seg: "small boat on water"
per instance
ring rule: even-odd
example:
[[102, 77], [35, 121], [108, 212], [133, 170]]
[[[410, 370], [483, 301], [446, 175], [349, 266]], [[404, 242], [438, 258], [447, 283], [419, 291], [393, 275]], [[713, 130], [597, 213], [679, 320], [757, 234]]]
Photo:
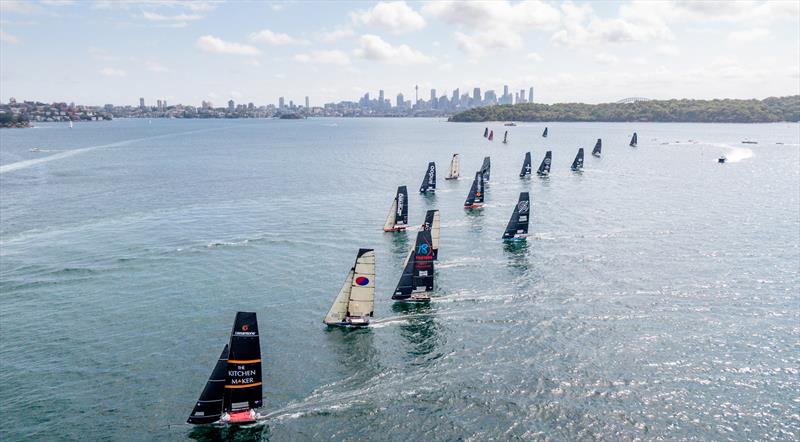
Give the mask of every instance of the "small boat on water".
[[637, 147], [638, 141], [638, 137], [636, 132], [634, 132], [632, 136], [631, 140], [629, 144], [630, 147]]
[[507, 144], [508, 142], [508, 131], [505, 131], [504, 135], [503, 144]]
[[44, 149], [36, 147], [34, 147], [28, 150], [31, 152], [49, 152], [49, 150]]
[[436, 187], [436, 167], [435, 162], [429, 162], [426, 172], [421, 185], [419, 191], [424, 194], [429, 193], [435, 193]]
[[[438, 209], [431, 209], [426, 212], [425, 220], [420, 227], [420, 230], [426, 230], [431, 232], [434, 261], [438, 260], [438, 256], [440, 232], [440, 214]], [[405, 260], [404, 259], [403, 267], [405, 268], [407, 262], [411, 255], [410, 251]]]
[[484, 133], [484, 138], [487, 138], [489, 133], [489, 131], [488, 127], [486, 127]]
[[726, 156], [724, 155], [723, 155], [718, 158], [718, 163], [725, 163], [727, 160]]
[[451, 161], [449, 170], [448, 175], [444, 178], [447, 180], [455, 180], [459, 178], [460, 172], [460, 159], [459, 154], [453, 154]]
[[519, 175], [521, 179], [522, 178], [529, 177], [531, 174], [532, 169], [531, 158], [531, 154], [530, 152], [526, 152], [523, 163], [521, 171]]
[[548, 129], [546, 126], [542, 134], [542, 137], [548, 137]]
[[479, 170], [476, 174], [467, 197], [464, 204], [464, 209], [473, 209], [482, 208], [484, 201], [484, 182], [483, 175]]
[[550, 172], [552, 157], [552, 151], [547, 151], [537, 171], [537, 175], [543, 177], [548, 176]]
[[742, 144], [758, 144], [758, 142], [756, 141], [746, 140], [741, 141]]
[[70, 129], [74, 128], [73, 122], [71, 119], [69, 122], [69, 128], [72, 128]]
[[343, 285], [323, 321], [327, 326], [352, 327], [363, 327], [368, 326], [369, 320], [374, 314], [375, 274], [375, 257], [374, 250], [361, 248], [358, 252], [355, 263], [349, 272]]
[[508, 122], [503, 125], [505, 126], [511, 126], [509, 127], [517, 126], [514, 122]]
[[480, 172], [483, 176], [483, 181], [489, 182], [490, 178], [491, 163], [489, 155], [484, 158], [480, 171]]
[[517, 240], [521, 240], [528, 237], [529, 216], [530, 207], [529, 192], [521, 192], [518, 200], [502, 238], [504, 241]]
[[583, 148], [579, 148], [578, 152], [571, 166], [571, 170], [574, 171], [582, 171], [584, 164], [584, 150]]
[[489, 133], [488, 139], [489, 141], [493, 141], [493, 131], [492, 129]]
[[187, 422], [191, 424], [211, 424], [215, 423], [232, 424], [249, 424], [255, 422], [257, 418], [256, 409], [263, 405], [262, 388], [261, 353], [256, 312], [237, 312], [229, 343], [224, 348]]
[[410, 252], [405, 265], [401, 276], [396, 288], [392, 296], [392, 300], [414, 302], [425, 302], [430, 300], [430, 295], [433, 291], [434, 287], [434, 258], [432, 242], [432, 232], [429, 230], [419, 230], [414, 246]]
[[592, 155], [599, 158], [601, 155], [602, 142], [600, 138], [598, 138], [592, 152]]
[[383, 229], [385, 232], [405, 230], [408, 223], [408, 195], [406, 186], [399, 186]]

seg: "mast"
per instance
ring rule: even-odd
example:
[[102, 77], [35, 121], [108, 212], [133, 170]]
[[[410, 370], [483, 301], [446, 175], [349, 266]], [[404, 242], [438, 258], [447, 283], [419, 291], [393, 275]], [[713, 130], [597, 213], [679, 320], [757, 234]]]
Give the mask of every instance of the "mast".
[[436, 188], [436, 169], [435, 162], [429, 162], [423, 181], [420, 187], [420, 193], [431, 193], [435, 192]]
[[592, 154], [593, 156], [600, 157], [601, 155], [602, 142], [600, 138], [598, 138], [596, 143], [593, 149]]
[[537, 171], [537, 175], [541, 176], [545, 176], [549, 174], [552, 160], [552, 155], [551, 151], [547, 151], [544, 158], [541, 163]]
[[408, 222], [408, 217], [407, 190], [406, 186], [398, 186], [395, 197], [383, 229], [385, 231], [400, 230], [404, 229]]
[[521, 171], [519, 175], [522, 179], [523, 178], [530, 175], [532, 167], [531, 162], [531, 154], [530, 152], [526, 152], [524, 159], [523, 165]]
[[233, 328], [231, 333], [225, 380], [225, 393], [223, 411], [227, 412], [254, 409], [262, 406], [262, 386], [261, 353], [256, 312], [237, 312]]
[[505, 145], [508, 141], [507, 139], [508, 133], [507, 129], [504, 134], [503, 144], [504, 143]]
[[584, 149], [580, 147], [573, 162], [571, 166], [571, 170], [574, 171], [579, 171], [583, 169], [584, 161]]
[[530, 207], [529, 194], [528, 192], [521, 192], [517, 203], [502, 238], [506, 240], [517, 238], [524, 238], [528, 236], [529, 214]]
[[450, 168], [448, 174], [448, 175], [445, 179], [449, 180], [458, 178], [460, 173], [460, 159], [459, 154], [454, 154], [451, 160]]
[[422, 299], [429, 299], [427, 294], [433, 290], [434, 264], [431, 231], [425, 230], [419, 230], [414, 247], [410, 252], [410, 256], [395, 290], [392, 299], [397, 300], [407, 300], [417, 295]]
[[204, 424], [209, 424], [218, 421], [221, 417], [223, 411], [223, 407], [225, 387], [225, 373], [227, 366], [229, 348], [227, 343], [223, 349], [206, 384], [187, 421], [187, 423], [199, 425]]
[[638, 141], [637, 133], [635, 131], [633, 134], [629, 145], [632, 147], [637, 147]]
[[542, 134], [543, 135], [541, 136], [546, 138], [548, 135], [548, 129], [546, 126]]
[[486, 156], [483, 161], [480, 171], [483, 176], [483, 181], [489, 181], [490, 179], [490, 174], [491, 164], [490, 157]]
[[482, 173], [479, 171], [475, 173], [475, 177], [467, 197], [464, 204], [464, 208], [476, 208], [481, 206], [484, 200], [484, 184], [483, 177]]
[[349, 299], [348, 310], [348, 316], [359, 317], [372, 316], [374, 311], [375, 275], [375, 255], [373, 249], [365, 249], [363, 248], [359, 250], [352, 272], [353, 276]]
[[328, 325], [335, 325], [343, 323], [347, 316], [348, 309], [354, 277], [354, 269], [351, 268], [342, 286], [329, 311], [322, 322]]

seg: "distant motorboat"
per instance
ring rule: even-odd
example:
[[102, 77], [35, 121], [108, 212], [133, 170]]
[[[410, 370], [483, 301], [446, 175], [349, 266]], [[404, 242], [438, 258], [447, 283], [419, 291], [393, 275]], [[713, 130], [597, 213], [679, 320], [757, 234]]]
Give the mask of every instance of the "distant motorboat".
[[504, 126], [518, 126], [513, 122], [507, 122], [509, 123], [505, 123]]
[[718, 163], [725, 163], [727, 160], [726, 156], [724, 155], [723, 155], [718, 158]]
[[29, 150], [31, 152], [49, 152], [49, 150], [43, 149], [36, 147], [34, 147]]
[[743, 144], [758, 144], [758, 142], [756, 141], [744, 140], [740, 142]]

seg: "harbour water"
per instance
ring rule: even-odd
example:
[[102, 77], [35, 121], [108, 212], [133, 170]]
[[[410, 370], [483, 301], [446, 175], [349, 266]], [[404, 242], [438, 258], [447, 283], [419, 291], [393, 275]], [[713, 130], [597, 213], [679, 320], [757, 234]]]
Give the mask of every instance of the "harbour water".
[[[127, 120], [0, 131], [0, 428], [3, 440], [213, 440], [587, 440], [596, 439], [797, 440], [800, 435], [800, 126], [795, 123], [757, 125], [550, 123], [548, 139], [540, 137], [545, 123], [488, 124], [495, 132], [494, 143], [481, 137], [486, 124], [456, 124], [433, 119], [313, 119], [305, 120]], [[264, 422], [256, 427], [225, 430], [190, 427], [184, 423], [228, 337], [236, 310], [258, 312], [264, 363]], [[421, 224], [426, 209], [440, 208], [442, 225], [435, 298], [427, 307], [396, 304], [389, 300], [415, 232], [385, 233], [381, 230], [397, 185], [409, 185], [410, 223]], [[326, 329], [321, 322], [361, 246], [376, 249], [377, 287], [374, 326], [365, 330]], [[512, 247], [499, 241], [520, 191], [531, 192], [531, 239]], [[462, 207], [474, 172], [488, 155], [493, 167], [483, 211], [465, 212]], [[524, 153], [531, 150], [536, 168], [547, 149], [554, 152], [550, 178], [518, 179]], [[416, 194], [429, 160], [438, 163], [439, 181], [435, 196]], [[461, 154], [462, 180], [443, 180], [452, 153]], [[573, 173], [568, 169], [579, 146], [588, 151], [584, 173]], [[602, 159], [588, 155], [597, 137], [604, 139]], [[633, 130], [639, 133], [638, 148], [627, 146]], [[510, 144], [499, 141], [508, 129]]]

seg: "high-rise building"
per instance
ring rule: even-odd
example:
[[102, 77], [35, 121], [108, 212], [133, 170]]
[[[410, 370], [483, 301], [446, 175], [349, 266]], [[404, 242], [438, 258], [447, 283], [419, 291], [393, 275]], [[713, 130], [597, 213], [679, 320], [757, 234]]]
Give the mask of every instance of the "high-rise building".
[[526, 101], [525, 96], [525, 91], [524, 89], [520, 89], [518, 102], [523, 103], [527, 102]]
[[534, 89], [535, 88], [531, 87], [529, 89], [528, 101], [529, 103], [533, 103], [534, 101]]
[[284, 97], [279, 97], [279, 109], [283, 109], [285, 106], [285, 102]]
[[480, 105], [482, 101], [481, 94], [481, 89], [476, 87], [473, 91], [473, 104], [476, 105]]
[[404, 97], [405, 96], [401, 93], [398, 93], [396, 97], [396, 106], [399, 108], [404, 107], [405, 102]]
[[508, 85], [504, 85], [504, 89], [503, 96], [507, 96], [509, 93], [509, 87]]
[[451, 105], [454, 106], [458, 106], [459, 102], [460, 92], [459, 88], [456, 88], [453, 92], [451, 100]]
[[380, 89], [382, 90], [379, 90], [379, 102], [382, 103], [384, 102], [385, 98], [384, 94], [384, 90]]
[[417, 103], [419, 102], [418, 91], [418, 85], [415, 85], [415, 103]]
[[307, 96], [305, 96], [305, 108], [308, 110], [310, 108], [309, 101], [309, 97]]
[[233, 100], [229, 100], [228, 103], [228, 110], [229, 112], [233, 112], [235, 108], [235, 104]]
[[433, 87], [430, 91], [430, 102], [431, 108], [437, 108], [437, 104], [436, 89], [433, 89]]
[[485, 104], [497, 104], [497, 99], [496, 94], [494, 90], [487, 90], [484, 95], [484, 100], [483, 100]]
[[144, 107], [145, 109], [145, 100], [142, 96], [139, 100], [139, 107], [143, 109]]

